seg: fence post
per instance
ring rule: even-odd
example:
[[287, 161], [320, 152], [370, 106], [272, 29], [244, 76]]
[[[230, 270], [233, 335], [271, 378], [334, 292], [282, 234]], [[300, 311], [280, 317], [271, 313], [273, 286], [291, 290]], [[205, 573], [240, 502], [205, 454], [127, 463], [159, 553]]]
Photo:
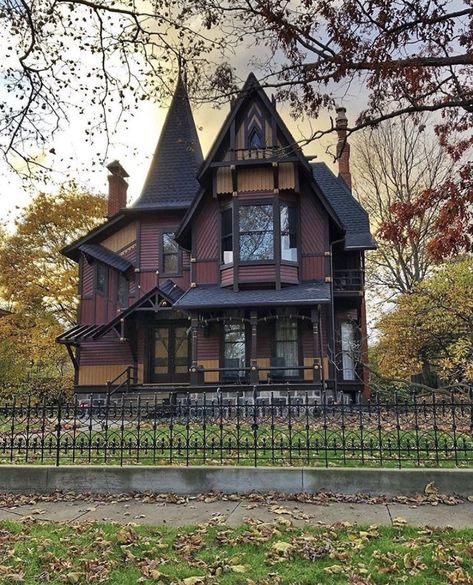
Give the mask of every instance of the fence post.
[[60, 396], [58, 402], [57, 420], [56, 429], [56, 466], [58, 467], [60, 464], [60, 446], [61, 428], [62, 406], [62, 396]]

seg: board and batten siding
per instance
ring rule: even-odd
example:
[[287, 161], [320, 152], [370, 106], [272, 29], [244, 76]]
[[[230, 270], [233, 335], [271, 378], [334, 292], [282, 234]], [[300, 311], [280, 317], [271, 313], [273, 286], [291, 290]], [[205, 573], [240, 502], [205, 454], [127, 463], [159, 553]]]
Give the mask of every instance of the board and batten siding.
[[215, 284], [219, 282], [219, 235], [220, 231], [219, 222], [220, 214], [218, 205], [216, 201], [208, 196], [198, 216], [194, 225], [195, 234], [194, 239], [195, 256], [196, 260], [196, 281], [200, 284]]
[[327, 214], [316, 200], [314, 194], [305, 188], [302, 193], [300, 199], [300, 226], [301, 232], [300, 236], [301, 248], [301, 279], [305, 281], [318, 280], [323, 280], [326, 275], [326, 260], [325, 253], [329, 248], [329, 222]]

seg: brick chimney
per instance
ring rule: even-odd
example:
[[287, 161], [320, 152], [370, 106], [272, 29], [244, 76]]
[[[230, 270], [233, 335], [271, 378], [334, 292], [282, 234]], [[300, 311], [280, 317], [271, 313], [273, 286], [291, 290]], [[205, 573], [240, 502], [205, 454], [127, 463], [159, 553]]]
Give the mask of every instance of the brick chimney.
[[348, 121], [346, 115], [346, 110], [343, 106], [336, 109], [337, 114], [336, 119], [336, 128], [338, 137], [337, 148], [336, 152], [338, 161], [339, 171], [339, 176], [343, 178], [349, 189], [351, 190], [352, 186], [350, 167], [350, 146], [347, 140], [347, 129]]
[[108, 179], [109, 184], [108, 203], [108, 217], [112, 216], [126, 206], [127, 200], [127, 194], [128, 184], [126, 180], [129, 176], [119, 162], [115, 160], [106, 167], [110, 172]]

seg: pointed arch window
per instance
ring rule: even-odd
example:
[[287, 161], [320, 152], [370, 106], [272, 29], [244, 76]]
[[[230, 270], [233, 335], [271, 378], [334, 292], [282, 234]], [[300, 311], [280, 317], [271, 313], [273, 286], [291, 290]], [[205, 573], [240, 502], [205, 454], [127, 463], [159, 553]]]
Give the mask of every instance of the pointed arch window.
[[254, 150], [264, 148], [263, 140], [262, 136], [260, 132], [257, 128], [253, 128], [250, 132], [249, 136], [249, 140], [248, 143], [249, 149]]

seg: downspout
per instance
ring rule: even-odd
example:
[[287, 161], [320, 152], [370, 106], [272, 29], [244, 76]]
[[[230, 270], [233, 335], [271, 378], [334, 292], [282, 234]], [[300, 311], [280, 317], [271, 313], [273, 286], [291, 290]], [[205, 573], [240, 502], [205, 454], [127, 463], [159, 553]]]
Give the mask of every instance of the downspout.
[[332, 339], [332, 347], [334, 363], [334, 371], [335, 375], [334, 380], [334, 387], [335, 401], [338, 397], [338, 381], [337, 376], [338, 374], [336, 360], [336, 354], [335, 350], [336, 346], [335, 321], [334, 294], [334, 280], [333, 257], [333, 246], [336, 244], [341, 243], [345, 241], [345, 237], [331, 242], [330, 245], [330, 279], [331, 301], [331, 317]]

